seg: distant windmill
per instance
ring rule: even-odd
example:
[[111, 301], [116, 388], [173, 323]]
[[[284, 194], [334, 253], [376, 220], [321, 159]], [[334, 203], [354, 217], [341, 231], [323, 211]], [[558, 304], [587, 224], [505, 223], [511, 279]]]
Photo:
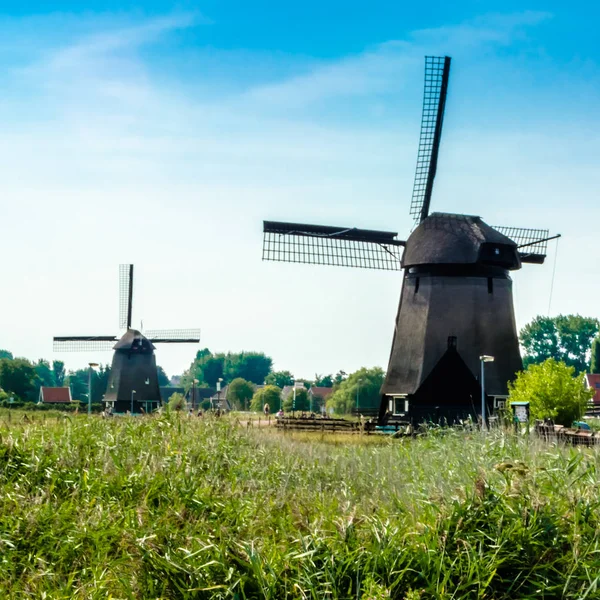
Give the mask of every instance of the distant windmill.
[[154, 344], [163, 343], [198, 343], [200, 339], [200, 329], [178, 330], [151, 330], [144, 333], [132, 328], [133, 278], [133, 264], [120, 265], [119, 275], [119, 328], [125, 331], [120, 338], [116, 336], [62, 336], [53, 338], [55, 351], [106, 351], [114, 349], [111, 371], [104, 400], [106, 405], [112, 407], [116, 413], [150, 411], [159, 406], [161, 400], [158, 382], [156, 361], [154, 353], [155, 348]]
[[[268, 260], [405, 271], [390, 358], [382, 393], [380, 415], [404, 413], [408, 405], [408, 416], [416, 420], [447, 418], [451, 420], [479, 413], [481, 388], [479, 381], [480, 358], [484, 355], [494, 356], [496, 360], [488, 365], [485, 390], [487, 397], [506, 397], [508, 383], [522, 367], [515, 322], [510, 271], [520, 269], [523, 263], [543, 264], [550, 238], [547, 230], [489, 226], [477, 216], [429, 212], [434, 178], [436, 173], [451, 61], [450, 57], [426, 57], [423, 111], [415, 180], [410, 208], [416, 227], [406, 241], [397, 240], [397, 233], [350, 228], [264, 221], [263, 260]], [[401, 258], [400, 247], [405, 247]]]

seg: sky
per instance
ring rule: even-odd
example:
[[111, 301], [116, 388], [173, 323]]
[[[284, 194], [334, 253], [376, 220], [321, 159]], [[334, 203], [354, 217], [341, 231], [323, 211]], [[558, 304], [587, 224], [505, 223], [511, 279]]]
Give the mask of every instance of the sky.
[[[118, 334], [118, 264], [135, 263], [134, 324], [150, 329], [200, 327], [201, 345], [214, 351], [263, 351], [274, 359], [275, 369], [290, 369], [298, 378], [387, 364], [401, 285], [401, 273], [261, 262], [262, 219], [393, 230], [404, 240], [411, 230], [409, 211], [419, 134], [424, 55], [450, 55], [453, 60], [432, 210], [480, 215], [488, 224], [545, 228], [564, 237], [552, 243], [544, 266], [528, 265], [513, 275], [518, 327], [540, 314], [578, 313], [600, 318], [597, 224], [600, 220], [600, 75], [596, 25], [600, 16], [600, 6], [592, 2], [533, 2], [463, 0], [425, 3], [323, 1], [286, 2], [210, 0], [203, 2], [31, 1], [4, 0], [0, 9], [0, 216], [3, 259], [0, 271], [0, 346], [19, 356], [65, 360], [68, 368], [79, 368], [89, 361], [110, 362], [110, 353], [59, 354], [52, 351], [52, 335]], [[157, 360], [171, 376], [187, 369], [198, 347], [172, 346], [157, 349]]]

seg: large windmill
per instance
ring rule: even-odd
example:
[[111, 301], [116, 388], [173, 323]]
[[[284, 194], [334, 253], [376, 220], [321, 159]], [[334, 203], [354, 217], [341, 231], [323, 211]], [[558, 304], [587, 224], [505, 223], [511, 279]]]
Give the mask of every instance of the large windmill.
[[486, 399], [507, 397], [507, 384], [522, 367], [515, 321], [510, 271], [520, 269], [523, 263], [544, 263], [549, 236], [548, 230], [489, 226], [478, 216], [429, 212], [439, 150], [451, 61], [450, 57], [426, 57], [423, 110], [416, 171], [410, 211], [416, 226], [406, 241], [397, 240], [397, 233], [350, 228], [264, 221], [263, 260], [268, 260], [405, 271], [389, 363], [383, 388], [380, 415], [407, 413], [413, 420], [446, 418], [450, 421], [480, 412], [480, 358], [484, 355], [495, 356], [495, 361], [486, 367]]
[[111, 371], [104, 400], [116, 413], [151, 411], [159, 405], [161, 400], [158, 382], [156, 361], [154, 353], [156, 343], [197, 343], [201, 340], [199, 329], [177, 330], [149, 330], [142, 333], [132, 327], [133, 281], [133, 264], [120, 265], [119, 276], [119, 328], [124, 331], [120, 338], [116, 336], [62, 336], [53, 338], [55, 351], [106, 351], [114, 349]]

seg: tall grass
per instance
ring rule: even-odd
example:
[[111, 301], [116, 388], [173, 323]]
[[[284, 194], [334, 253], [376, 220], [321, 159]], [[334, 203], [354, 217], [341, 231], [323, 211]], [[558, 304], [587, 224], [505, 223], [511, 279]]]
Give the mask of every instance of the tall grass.
[[319, 598], [346, 599], [421, 598], [599, 598], [600, 567], [598, 450], [558, 448], [511, 436], [451, 433], [414, 440], [361, 443], [361, 436], [349, 436], [344, 444], [236, 426], [228, 421], [179, 417], [102, 419], [73, 416], [27, 422], [16, 413], [0, 415], [0, 598]]

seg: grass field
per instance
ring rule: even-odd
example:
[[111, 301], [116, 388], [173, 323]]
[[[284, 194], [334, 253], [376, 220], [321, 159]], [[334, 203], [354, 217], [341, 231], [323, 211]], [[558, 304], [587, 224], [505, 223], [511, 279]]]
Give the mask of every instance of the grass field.
[[33, 419], [17, 411], [0, 413], [0, 598], [354, 598], [369, 599], [398, 598], [600, 598], [599, 459], [598, 450], [558, 448], [511, 436], [450, 433], [413, 440], [386, 440], [355, 436], [285, 436], [270, 430], [241, 428], [228, 421], [170, 416], [104, 420], [98, 417], [37, 415]]

